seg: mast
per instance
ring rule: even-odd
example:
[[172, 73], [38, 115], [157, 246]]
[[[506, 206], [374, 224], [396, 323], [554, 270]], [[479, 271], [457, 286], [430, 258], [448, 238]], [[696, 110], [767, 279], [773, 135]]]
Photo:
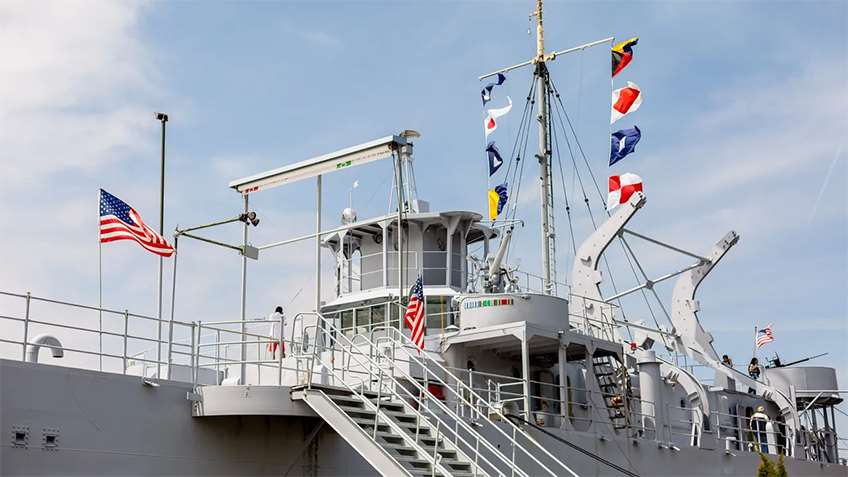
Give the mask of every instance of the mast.
[[537, 90], [537, 101], [539, 105], [538, 123], [538, 133], [539, 147], [537, 157], [540, 168], [540, 188], [542, 255], [543, 289], [545, 294], [552, 294], [555, 277], [555, 239], [553, 225], [551, 177], [550, 172], [550, 161], [548, 119], [547, 71], [545, 62], [543, 16], [543, 0], [536, 0], [537, 9], [534, 13], [537, 20], [537, 53], [534, 60], [536, 64]]
[[532, 59], [479, 76], [480, 80], [535, 64], [534, 74], [536, 82], [537, 96], [535, 101], [539, 103], [538, 122], [539, 151], [536, 155], [539, 162], [542, 252], [543, 290], [544, 294], [553, 294], [555, 290], [556, 276], [556, 256], [551, 168], [550, 131], [549, 132], [550, 116], [548, 100], [549, 89], [548, 84], [549, 79], [546, 61], [554, 61], [559, 56], [574, 52], [581, 52], [591, 47], [612, 42], [614, 38], [610, 37], [563, 50], [553, 51], [546, 56], [544, 46], [543, 10], [543, 0], [536, 0], [536, 9], [531, 15], [537, 18], [537, 50]]

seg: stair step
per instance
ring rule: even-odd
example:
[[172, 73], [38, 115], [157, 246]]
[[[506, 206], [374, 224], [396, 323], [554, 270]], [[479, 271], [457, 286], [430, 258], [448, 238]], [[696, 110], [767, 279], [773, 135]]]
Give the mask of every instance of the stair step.
[[[350, 418], [358, 424], [363, 427], [374, 427], [374, 423], [375, 423], [374, 419], [356, 418]], [[389, 428], [388, 424], [378, 421], [377, 424], [378, 429], [381, 428]]]
[[[456, 458], [457, 454], [456, 450], [441, 447], [436, 450], [443, 458], [449, 460], [444, 460], [441, 462], [455, 462], [459, 465], [472, 465], [469, 463], [460, 461]], [[384, 443], [386, 444], [380, 444], [385, 448], [391, 449], [400, 452], [417, 452], [415, 449], [404, 444]], [[427, 453], [432, 454], [434, 446], [430, 445], [423, 445], [422, 443], [421, 448]]]
[[[332, 400], [338, 404], [340, 402], [354, 403], [365, 406], [363, 402], [360, 398], [349, 395], [328, 395]], [[380, 408], [391, 408], [404, 409], [404, 404], [392, 401], [388, 401], [384, 399], [380, 399]], [[369, 400], [376, 405], [378, 399], [374, 398], [370, 398]]]
[[[403, 437], [394, 433], [385, 431], [380, 431], [378, 428], [377, 436], [382, 437], [386, 439], [403, 439]], [[418, 436], [419, 442], [429, 442], [433, 443], [438, 442], [436, 438], [431, 436], [423, 433]], [[440, 444], [444, 439], [440, 437], [438, 441]], [[428, 446], [432, 448], [432, 445]], [[427, 446], [421, 446], [426, 448]]]
[[376, 412], [369, 409], [347, 406], [341, 406], [340, 404], [339, 408], [343, 410], [344, 412], [348, 414], [367, 415], [372, 417], [372, 419]]

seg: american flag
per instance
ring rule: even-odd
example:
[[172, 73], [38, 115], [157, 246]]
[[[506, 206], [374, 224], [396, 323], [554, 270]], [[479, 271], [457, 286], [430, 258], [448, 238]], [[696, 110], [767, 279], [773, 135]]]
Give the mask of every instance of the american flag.
[[774, 341], [774, 338], [772, 330], [771, 324], [758, 331], [757, 336], [755, 340], [756, 347], [759, 348], [768, 343]]
[[138, 213], [130, 206], [101, 188], [99, 205], [100, 213], [100, 242], [104, 243], [122, 240], [134, 240], [145, 249], [155, 254], [165, 257], [170, 257], [175, 251], [163, 237], [154, 231], [144, 223]]
[[411, 339], [418, 348], [419, 352], [424, 349], [424, 335], [425, 327], [424, 323], [425, 319], [425, 303], [422, 280], [421, 276], [419, 275], [414, 286], [411, 288], [408, 306], [404, 317], [405, 321], [411, 332]]

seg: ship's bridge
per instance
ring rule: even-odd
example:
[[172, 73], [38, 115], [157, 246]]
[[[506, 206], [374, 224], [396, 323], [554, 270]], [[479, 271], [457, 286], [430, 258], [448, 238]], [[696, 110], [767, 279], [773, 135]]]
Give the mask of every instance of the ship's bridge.
[[[424, 286], [427, 303], [428, 329], [443, 329], [452, 324], [451, 299], [468, 288], [470, 273], [468, 255], [469, 245], [482, 243], [484, 257], [488, 253], [490, 240], [497, 235], [496, 231], [480, 223], [481, 215], [470, 211], [429, 212], [425, 203], [418, 201], [417, 211], [404, 214], [400, 236], [396, 213], [364, 221], [359, 225], [353, 222], [351, 227], [328, 235], [323, 239], [323, 245], [331, 250], [335, 256], [336, 271], [334, 279], [335, 298], [323, 305], [322, 312], [340, 316], [341, 328], [347, 331], [360, 333], [385, 323], [387, 315], [391, 317], [390, 323], [398, 323], [400, 311], [396, 305], [398, 296], [405, 296], [420, 274]], [[353, 220], [352, 211], [346, 209], [343, 219]]]

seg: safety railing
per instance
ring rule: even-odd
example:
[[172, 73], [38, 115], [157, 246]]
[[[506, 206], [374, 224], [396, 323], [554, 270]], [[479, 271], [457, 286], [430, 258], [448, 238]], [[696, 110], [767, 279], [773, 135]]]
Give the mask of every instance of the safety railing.
[[[513, 277], [517, 279], [517, 285], [521, 291], [540, 294], [547, 294], [544, 285], [544, 277], [535, 274], [520, 270], [514, 270], [512, 273]], [[568, 298], [571, 292], [570, 285], [563, 282], [556, 281], [552, 281], [553, 288], [550, 294], [562, 298]]]
[[[610, 417], [605, 401], [611, 398], [621, 398], [617, 410], [625, 420], [630, 435], [638, 437], [655, 438], [656, 430], [652, 425], [646, 424], [646, 419], [654, 420], [656, 412], [653, 402], [630, 396], [626, 398], [614, 393], [606, 393], [578, 387], [532, 380], [528, 380], [527, 389], [538, 389], [538, 395], [532, 392], [528, 395], [531, 408], [529, 414], [524, 411], [525, 395], [525, 381], [520, 378], [475, 370], [445, 367], [472, 389], [506, 414], [531, 415], [533, 422], [542, 427], [556, 427], [565, 419], [573, 423], [598, 424], [605, 426], [613, 433], [616, 424]], [[453, 404], [458, 414], [469, 417], [486, 413], [478, 404], [475, 409], [470, 409], [456, 400]]]
[[[783, 425], [776, 421], [760, 419], [716, 411], [712, 411], [710, 416], [713, 422], [716, 433], [717, 440], [725, 442], [725, 450], [732, 451], [755, 452], [775, 455], [780, 454], [787, 454], [788, 446], [792, 445], [793, 439], [784, 432]], [[803, 442], [804, 436], [800, 436]]]
[[[427, 352], [420, 353], [410, 339], [397, 329], [389, 328], [380, 340], [390, 346], [396, 353], [400, 353], [422, 376], [417, 377], [407, 376], [425, 395], [431, 395], [428, 389], [418, 382], [431, 383], [441, 387], [447, 393], [446, 397], [459, 402], [469, 409], [478, 410], [477, 415], [489, 416], [489, 419], [475, 419], [474, 423], [507, 440], [514, 451], [543, 470], [551, 475], [560, 475], [564, 471], [576, 476], [570, 468], [554, 456], [521, 428], [505, 416], [501, 410], [483, 397], [440, 363], [430, 358]], [[430, 399], [443, 412], [454, 412], [439, 399]], [[504, 422], [512, 435], [493, 422], [493, 420]], [[518, 442], [518, 435], [528, 443], [527, 447]], [[539, 458], [547, 458], [548, 466]], [[461, 418], [457, 423], [465, 423]], [[488, 441], [483, 442], [488, 445]]]
[[194, 323], [164, 320], [124, 310], [119, 310], [40, 297], [27, 293], [23, 294], [0, 291], [0, 299], [18, 302], [19, 312], [5, 312], [15, 306], [4, 302], [0, 322], [12, 325], [4, 327], [4, 334], [0, 341], [0, 355], [13, 359], [17, 357], [23, 361], [37, 360], [39, 348], [53, 349], [67, 355], [61, 361], [51, 360], [50, 364], [146, 377], [162, 377], [174, 374], [175, 368], [190, 370], [192, 355], [192, 345], [168, 338], [177, 335], [194, 335]]
[[[404, 405], [405, 409], [416, 417], [415, 443], [419, 443], [421, 425], [426, 424], [429, 429], [435, 428], [436, 448], [440, 439], [444, 438], [463, 454], [472, 465], [475, 475], [481, 472], [486, 474], [503, 476], [512, 475], [530, 477], [512, 462], [505, 454], [487, 440], [473, 427], [432, 396], [415, 378], [398, 366], [394, 354], [398, 347], [381, 348], [378, 344], [364, 338], [359, 345], [343, 334], [333, 323], [314, 313], [309, 313], [317, 318], [318, 322], [304, 330], [314, 329], [316, 336], [311, 351], [301, 355], [309, 360], [305, 382], [308, 389], [313, 387], [316, 364], [330, 373], [334, 379], [334, 384], [343, 386], [356, 395], [375, 413], [375, 420], [382, 417], [385, 421], [389, 421], [379, 408], [380, 398], [375, 406], [363, 393], [369, 391], [373, 393], [375, 384], [378, 398], [383, 394]], [[352, 370], [359, 375], [343, 374]], [[437, 465], [435, 452], [432, 464]], [[341, 368], [337, 367], [338, 362], [344, 363]]]

